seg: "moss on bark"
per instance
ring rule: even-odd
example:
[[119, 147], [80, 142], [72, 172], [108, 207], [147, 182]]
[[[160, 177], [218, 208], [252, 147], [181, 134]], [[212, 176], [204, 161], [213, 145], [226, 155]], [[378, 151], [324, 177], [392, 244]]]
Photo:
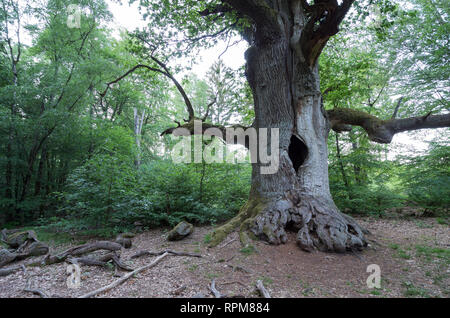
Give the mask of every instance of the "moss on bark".
[[241, 209], [239, 213], [233, 218], [229, 221], [223, 225], [214, 230], [211, 235], [211, 240], [209, 246], [213, 247], [219, 244], [232, 232], [240, 226], [240, 236], [241, 242], [245, 245], [247, 245], [251, 236], [248, 232], [248, 228], [253, 218], [261, 212], [267, 204], [265, 200], [259, 197], [251, 197], [247, 202]]

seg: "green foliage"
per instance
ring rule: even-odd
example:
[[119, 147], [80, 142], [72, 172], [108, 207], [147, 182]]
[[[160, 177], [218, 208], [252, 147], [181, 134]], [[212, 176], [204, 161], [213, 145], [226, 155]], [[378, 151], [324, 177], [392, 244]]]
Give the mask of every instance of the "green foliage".
[[428, 246], [418, 245], [417, 244], [416, 249], [417, 255], [424, 258], [429, 262], [434, 260], [435, 259], [441, 260], [442, 261], [448, 265], [449, 263], [450, 265], [450, 249], [441, 248]]
[[330, 161], [329, 172], [330, 188], [336, 204], [343, 211], [350, 214], [369, 215], [379, 217], [384, 215], [386, 210], [392, 208], [402, 206], [408, 198], [406, 194], [402, 191], [396, 191], [403, 182], [399, 175], [399, 170], [398, 165], [394, 162], [379, 159], [384, 150], [379, 146], [369, 144], [367, 140], [360, 136], [350, 134], [348, 139], [342, 137], [339, 141], [341, 152], [339, 156], [336, 152], [336, 143], [330, 144]]
[[101, 227], [105, 227], [114, 215], [126, 213], [127, 209], [125, 201], [128, 195], [128, 189], [132, 189], [136, 179], [136, 176], [132, 161], [133, 155], [133, 139], [122, 127], [106, 127], [100, 130], [102, 135], [103, 142], [89, 160], [83, 165], [72, 172], [68, 177], [66, 190], [63, 195], [64, 204], [61, 210], [64, 214], [73, 215], [87, 224], [94, 224], [95, 228]]
[[423, 156], [411, 158], [407, 158], [401, 176], [404, 181], [404, 188], [410, 199], [418, 203], [419, 205], [433, 209], [450, 206], [450, 146], [448, 144], [436, 144], [432, 143], [429, 153]]
[[375, 216], [383, 216], [385, 211], [390, 208], [397, 207], [401, 205], [404, 199], [387, 188], [380, 186], [371, 187], [359, 186], [355, 186], [350, 189], [352, 195], [352, 199], [343, 198], [342, 200], [337, 199], [337, 204], [342, 207], [341, 210], [354, 214], [365, 214]]
[[204, 238], [203, 242], [206, 244], [209, 244], [211, 242], [212, 238], [211, 234], [209, 233], [205, 235]]
[[[324, 97], [324, 104], [327, 109], [345, 107], [364, 111], [383, 119], [390, 119], [397, 105], [397, 118], [424, 115], [429, 112], [437, 113], [449, 109], [448, 98], [448, 75], [449, 71], [448, 56], [448, 25], [445, 21], [450, 7], [443, 1], [410, 0], [407, 5], [400, 1], [377, 1], [376, 8], [361, 3], [345, 25], [344, 29], [330, 41], [320, 59], [321, 84]], [[444, 147], [433, 143], [423, 155], [415, 154], [399, 156], [394, 160], [386, 158], [391, 148], [370, 143], [365, 133], [358, 129], [354, 129], [350, 134], [340, 134], [336, 143], [334, 133], [330, 134], [329, 144], [330, 154], [330, 187], [336, 203], [341, 210], [352, 213], [383, 216], [385, 209], [407, 205], [419, 206], [438, 214], [448, 214], [450, 191], [449, 185], [448, 154], [445, 137], [440, 142], [444, 141]], [[443, 137], [449, 130], [442, 129]]]
[[249, 255], [253, 254], [257, 252], [254, 246], [253, 245], [249, 245], [245, 247], [240, 250], [241, 253], [245, 255]]
[[[156, 161], [143, 165], [140, 170], [136, 171], [130, 162], [126, 163], [127, 157], [121, 158], [119, 150], [112, 153], [104, 153], [95, 156], [83, 166], [77, 169], [69, 176], [67, 188], [62, 196], [63, 202], [62, 212], [72, 217], [76, 225], [78, 230], [93, 228], [117, 226], [130, 227], [137, 221], [148, 227], [167, 225], [173, 226], [183, 220], [199, 224], [214, 224], [225, 220], [235, 215], [247, 197], [249, 182], [242, 182], [243, 172], [249, 177], [250, 171], [249, 167], [242, 167], [240, 173], [230, 173], [230, 167], [226, 168], [222, 166], [208, 167], [211, 171], [204, 180], [204, 188], [200, 199], [199, 181], [201, 177], [201, 171], [194, 165], [176, 165], [168, 161]], [[232, 187], [221, 184], [225, 176], [230, 181], [236, 181]], [[221, 195], [217, 196], [218, 190]]]
[[[246, 200], [249, 188], [250, 167], [238, 167], [230, 165], [207, 165], [202, 188], [200, 182], [202, 175], [201, 165], [174, 164], [166, 161], [159, 161], [147, 165], [142, 168], [143, 175], [141, 181], [143, 185], [142, 191], [147, 194], [152, 207], [151, 212], [157, 214], [163, 223], [173, 225], [184, 219], [191, 222], [202, 224], [206, 223], [213, 224], [223, 221], [235, 215]], [[227, 183], [222, 182], [226, 179]]]
[[410, 282], [403, 282], [402, 285], [406, 288], [404, 292], [404, 295], [408, 297], [426, 297], [426, 298], [430, 297], [428, 290], [425, 289], [420, 287], [415, 286]]

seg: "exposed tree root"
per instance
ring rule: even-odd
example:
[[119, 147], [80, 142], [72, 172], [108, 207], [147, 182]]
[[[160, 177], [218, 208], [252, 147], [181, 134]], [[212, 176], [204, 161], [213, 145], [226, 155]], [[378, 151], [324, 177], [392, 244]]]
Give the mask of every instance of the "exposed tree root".
[[297, 243], [303, 249], [309, 251], [316, 248], [322, 251], [329, 251], [340, 252], [360, 250], [367, 245], [364, 237], [363, 230], [353, 219], [339, 212], [332, 202], [324, 202], [311, 198], [307, 200], [303, 200], [298, 208], [293, 215], [301, 218], [293, 220], [293, 227], [300, 227], [297, 236]]
[[213, 239], [209, 245], [215, 246], [225, 239], [227, 235], [240, 226], [240, 238], [243, 245], [249, 245], [249, 238], [263, 240], [275, 245], [284, 244], [287, 240], [287, 230], [293, 230], [297, 232], [297, 242], [300, 248], [306, 251], [319, 250], [329, 252], [340, 252], [360, 250], [367, 245], [364, 235], [367, 231], [359, 226], [351, 217], [339, 212], [334, 203], [330, 200], [313, 198], [302, 194], [301, 199], [296, 200], [289, 196], [270, 201], [251, 198], [237, 216], [224, 225], [216, 229], [213, 233]]
[[93, 266], [106, 267], [107, 263], [96, 259], [90, 258], [67, 258], [67, 261], [72, 264], [79, 264], [87, 266]]
[[233, 272], [238, 271], [240, 271], [248, 274], [252, 274], [252, 272], [241, 266], [229, 265], [227, 264], [226, 266], [231, 268]]
[[238, 284], [245, 288], [249, 287], [240, 281], [231, 281], [229, 282], [225, 282], [221, 283], [221, 285], [225, 285]]
[[235, 241], [237, 239], [232, 239], [230, 240], [224, 244], [219, 247], [219, 249], [223, 249], [224, 248]]
[[[100, 241], [81, 245], [70, 248], [63, 252], [55, 255], [48, 254], [48, 247], [44, 244], [38, 241], [33, 231], [23, 232], [14, 231], [8, 237], [8, 243], [17, 247], [14, 252], [4, 249], [0, 250], [0, 266], [4, 265], [13, 261], [20, 260], [30, 256], [36, 256], [41, 255], [45, 251], [46, 256], [37, 261], [33, 261], [23, 265], [8, 268], [0, 269], [0, 276], [6, 276], [23, 269], [26, 275], [26, 266], [38, 266], [49, 265], [59, 263], [66, 261], [73, 264], [80, 264], [90, 266], [96, 266], [105, 267], [109, 261], [115, 265], [116, 274], [118, 269], [130, 272], [115, 282], [105, 287], [82, 296], [83, 297], [91, 297], [99, 293], [110, 289], [120, 284], [134, 275], [146, 269], [154, 266], [163, 259], [166, 255], [181, 255], [201, 257], [201, 256], [192, 254], [170, 251], [159, 253], [146, 252], [147, 255], [160, 255], [154, 262], [138, 269], [134, 270], [121, 261], [118, 253], [122, 247], [127, 248], [131, 247], [131, 238], [123, 236], [115, 242], [107, 241]], [[32, 286], [31, 279], [28, 279], [24, 291], [38, 295], [45, 299], [49, 297], [45, 292]], [[99, 257], [81, 257], [82, 255], [93, 252], [100, 250], [112, 251], [109, 253]], [[7, 230], [3, 230], [0, 234], [3, 242], [5, 240], [6, 235], [10, 234]]]
[[[244, 222], [248, 222], [246, 224], [258, 214], [263, 209], [265, 205], [264, 201], [254, 197], [247, 202], [236, 216], [226, 223], [213, 231], [211, 240], [208, 246], [214, 247], [218, 245], [232, 232], [239, 226], [245, 228]], [[241, 235], [241, 242], [248, 238]], [[240, 232], [243, 233], [243, 231]]]

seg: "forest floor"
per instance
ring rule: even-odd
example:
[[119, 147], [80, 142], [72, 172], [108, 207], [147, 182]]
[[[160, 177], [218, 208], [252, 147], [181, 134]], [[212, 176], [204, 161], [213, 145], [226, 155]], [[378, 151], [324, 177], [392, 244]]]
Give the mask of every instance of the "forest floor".
[[[254, 284], [260, 279], [273, 297], [450, 297], [450, 233], [448, 224], [439, 224], [434, 218], [418, 219], [386, 219], [358, 218], [356, 219], [372, 233], [368, 237], [371, 241], [369, 248], [358, 254], [333, 254], [318, 252], [307, 253], [299, 249], [295, 242], [295, 233], [290, 234], [288, 243], [280, 246], [272, 246], [256, 241], [252, 248], [243, 249], [239, 242], [237, 233], [232, 234], [218, 247], [208, 248], [205, 242], [212, 227], [197, 227], [193, 234], [181, 241], [171, 242], [166, 241], [167, 229], [158, 229], [139, 234], [133, 240], [133, 248], [122, 250], [121, 258], [132, 268], [137, 268], [151, 262], [155, 257], [147, 256], [129, 260], [130, 256], [141, 250], [160, 251], [166, 249], [203, 254], [202, 258], [168, 256], [156, 266], [133, 277], [111, 291], [100, 294], [99, 297], [214, 297], [209, 290], [212, 279], [216, 281], [216, 287], [221, 293], [230, 296], [259, 297]], [[109, 284], [117, 279], [113, 275], [114, 269], [82, 266], [81, 285], [80, 289], [68, 289], [67, 284], [66, 262], [42, 267], [29, 268], [26, 273], [20, 271], [6, 277], [0, 277], [0, 297], [39, 297], [23, 291], [30, 276], [35, 286], [50, 295], [61, 297], [75, 297]], [[366, 270], [369, 264], [378, 264], [381, 270], [381, 289], [369, 289], [366, 282], [370, 274]], [[62, 251], [70, 245], [51, 246], [51, 252]]]

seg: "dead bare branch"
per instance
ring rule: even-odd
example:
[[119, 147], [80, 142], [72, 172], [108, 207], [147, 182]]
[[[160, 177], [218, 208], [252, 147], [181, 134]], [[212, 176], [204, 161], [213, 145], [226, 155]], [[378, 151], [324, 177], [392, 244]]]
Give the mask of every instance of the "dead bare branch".
[[160, 262], [167, 256], [170, 254], [166, 252], [157, 258], [151, 263], [137, 269], [125, 275], [114, 282], [108, 285], [98, 289], [85, 294], [77, 298], [89, 298], [112, 289], [122, 284], [130, 278], [142, 272], [155, 266]]
[[40, 296], [42, 298], [49, 298], [49, 297], [43, 290], [36, 288], [33, 287], [33, 283], [32, 283], [31, 279], [28, 279], [26, 286], [27, 287], [23, 290], [26, 292], [29, 292], [36, 295]]
[[256, 286], [260, 294], [265, 298], [271, 298], [270, 294], [264, 286], [262, 281], [260, 280], [259, 279], [256, 283]]
[[43, 261], [44, 264], [47, 265], [58, 263], [65, 261], [69, 256], [78, 256], [89, 253], [94, 251], [101, 250], [118, 251], [123, 247], [119, 243], [107, 241], [97, 241], [99, 242], [90, 243], [77, 246], [69, 249], [59, 254], [55, 255], [47, 255]]
[[3, 268], [5, 269], [0, 269], [0, 277], [2, 277], [7, 276], [16, 272], [22, 269], [22, 267], [20, 266], [13, 266], [15, 267]]
[[211, 286], [209, 288], [210, 290], [216, 298], [225, 298], [225, 296], [223, 295], [216, 289], [215, 284], [215, 279], [213, 279], [211, 283]]
[[156, 256], [161, 255], [165, 253], [167, 253], [174, 256], [179, 256], [196, 257], [200, 258], [203, 256], [199, 254], [198, 254], [183, 252], [179, 252], [171, 250], [167, 249], [169, 250], [158, 251], [160, 252], [146, 251], [140, 251], [130, 257], [131, 259], [138, 258], [144, 256]]
[[450, 113], [438, 115], [432, 115], [429, 112], [426, 116], [413, 117], [401, 119], [397, 119], [383, 120], [375, 116], [359, 110], [344, 108], [335, 108], [326, 112], [330, 120], [332, 129], [337, 132], [348, 131], [348, 126], [359, 126], [363, 128], [368, 135], [370, 140], [380, 143], [390, 143], [392, 140], [394, 135], [401, 132], [430, 128], [435, 128], [450, 127]]

